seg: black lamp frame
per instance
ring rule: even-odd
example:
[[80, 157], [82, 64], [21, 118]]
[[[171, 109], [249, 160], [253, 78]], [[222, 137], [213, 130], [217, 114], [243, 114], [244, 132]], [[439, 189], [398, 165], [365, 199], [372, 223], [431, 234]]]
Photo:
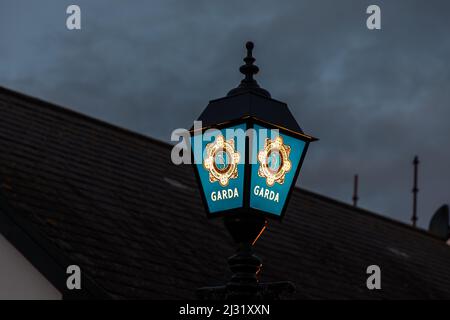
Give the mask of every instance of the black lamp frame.
[[245, 153], [244, 184], [244, 188], [243, 203], [242, 207], [211, 213], [209, 209], [207, 201], [199, 173], [199, 168], [194, 162], [194, 156], [192, 152], [191, 158], [197, 182], [200, 187], [202, 201], [208, 218], [218, 218], [226, 216], [247, 215], [251, 215], [262, 216], [279, 221], [283, 220], [287, 207], [289, 201], [301, 168], [310, 143], [318, 139], [303, 133], [296, 132], [256, 118], [251, 116], [240, 118], [212, 126], [204, 127], [195, 131], [191, 130], [191, 137], [199, 134], [203, 134], [207, 129], [215, 129], [219, 130], [230, 127], [236, 126], [242, 124], [246, 124], [247, 130], [253, 128], [255, 124], [262, 126], [268, 129], [278, 129], [282, 133], [305, 142], [305, 146], [295, 173], [294, 178], [289, 190], [280, 215], [274, 214], [250, 207], [250, 200], [251, 170], [252, 166], [249, 162], [250, 152], [250, 147], [249, 138], [246, 137]]

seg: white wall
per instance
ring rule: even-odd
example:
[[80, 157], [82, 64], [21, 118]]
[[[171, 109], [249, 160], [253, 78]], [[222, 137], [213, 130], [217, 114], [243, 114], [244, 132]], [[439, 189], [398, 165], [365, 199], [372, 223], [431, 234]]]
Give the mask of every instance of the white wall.
[[0, 299], [62, 299], [62, 295], [35, 267], [18, 251], [0, 234]]

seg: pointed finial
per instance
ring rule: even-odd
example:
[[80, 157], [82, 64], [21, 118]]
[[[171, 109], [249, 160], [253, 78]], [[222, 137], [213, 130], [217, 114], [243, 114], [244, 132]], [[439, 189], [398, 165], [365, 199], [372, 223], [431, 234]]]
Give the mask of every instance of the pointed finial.
[[252, 77], [259, 72], [259, 67], [253, 64], [257, 60], [253, 56], [253, 52], [254, 46], [253, 42], [249, 41], [246, 44], [247, 54], [244, 60], [245, 64], [240, 67], [240, 72], [245, 75], [245, 77], [237, 88], [231, 90], [226, 96], [229, 96], [242, 93], [251, 91], [262, 95], [266, 97], [271, 97], [269, 92], [259, 86], [257, 81]]
[[255, 81], [252, 76], [256, 74], [259, 72], [259, 68], [255, 65], [252, 63], [254, 63], [256, 59], [252, 56], [252, 53], [254, 46], [253, 42], [249, 41], [246, 43], [247, 55], [244, 59], [245, 65], [240, 66], [240, 72], [245, 75], [245, 79], [244, 80], [248, 82]]

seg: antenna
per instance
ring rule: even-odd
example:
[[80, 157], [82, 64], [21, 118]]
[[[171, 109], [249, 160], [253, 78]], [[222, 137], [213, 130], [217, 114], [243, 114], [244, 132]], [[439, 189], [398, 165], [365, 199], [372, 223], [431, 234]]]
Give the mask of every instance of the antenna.
[[413, 194], [413, 212], [411, 220], [412, 220], [412, 226], [415, 227], [418, 219], [417, 214], [417, 195], [419, 190], [418, 187], [418, 169], [419, 161], [418, 156], [415, 156], [414, 161], [413, 159], [414, 171], [414, 185], [412, 190]]
[[359, 199], [358, 194], [358, 174], [357, 174], [355, 175], [354, 176], [354, 187], [352, 201], [353, 199], [353, 206], [357, 207], [357, 203]]

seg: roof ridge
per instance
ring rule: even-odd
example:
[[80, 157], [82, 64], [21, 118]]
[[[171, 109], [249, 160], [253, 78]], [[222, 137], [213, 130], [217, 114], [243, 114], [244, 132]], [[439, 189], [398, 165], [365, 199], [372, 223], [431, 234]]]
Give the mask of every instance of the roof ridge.
[[367, 209], [359, 207], [356, 207], [350, 204], [343, 201], [308, 190], [295, 186], [295, 189], [302, 193], [309, 195], [346, 208], [346, 209], [350, 209], [366, 216], [370, 216], [370, 217], [388, 222], [404, 228], [410, 231], [416, 232], [431, 238], [443, 244], [446, 244], [442, 239], [430, 233], [425, 229], [413, 227], [406, 223]]
[[0, 94], [5, 93], [10, 96], [31, 102], [43, 107], [50, 109], [57, 112], [61, 112], [69, 115], [84, 119], [103, 126], [108, 128], [117, 130], [125, 134], [144, 140], [148, 141], [167, 147], [173, 147], [170, 143], [146, 135], [108, 122], [104, 120], [99, 119], [74, 110], [67, 107], [64, 107], [55, 103], [47, 101], [37, 97], [29, 95], [4, 87], [0, 85]]

